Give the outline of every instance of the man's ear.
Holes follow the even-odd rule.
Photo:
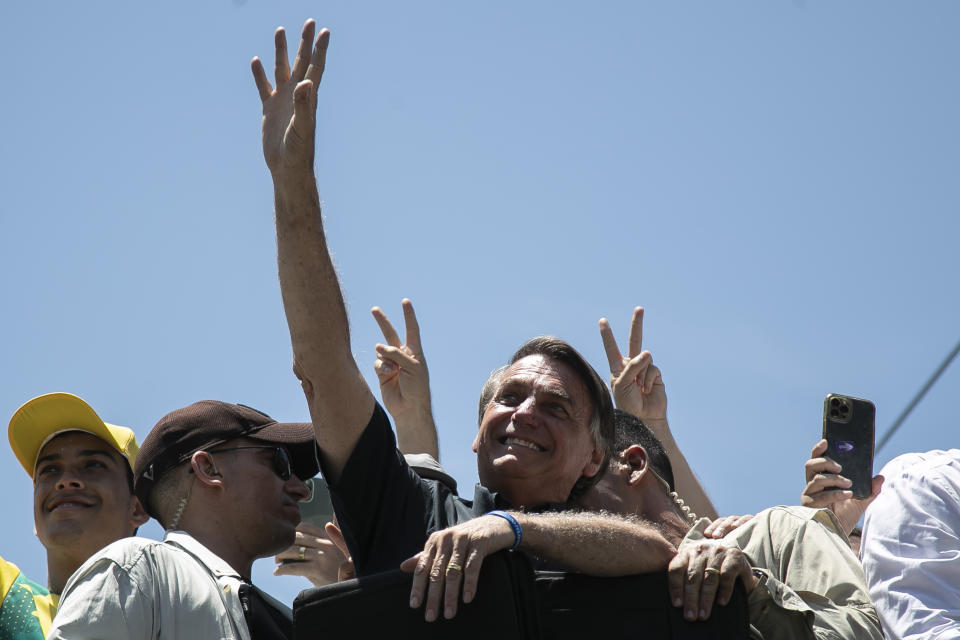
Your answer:
[[[145,510],[139,499],[135,496],[131,498],[132,500],[132,510],[130,520],[130,524],[134,530],[146,523],[151,518]]]
[[[633,485],[639,483],[642,478],[646,476],[649,470],[648,459],[647,453],[642,446],[635,444],[623,450],[621,457],[630,468],[628,484]]]
[[[584,467],[581,474],[582,477],[591,478],[597,474],[602,465],[604,459],[605,453],[602,448],[595,448],[592,453],[590,458]]]
[[[193,454],[190,461],[191,468],[198,481],[208,486],[223,486],[222,477],[217,468],[211,455],[205,451],[198,451]]]
[[[478,429],[475,439],[472,444],[472,451],[477,454],[480,441],[480,430]]]

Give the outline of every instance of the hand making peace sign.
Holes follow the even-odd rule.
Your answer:
[[[431,413],[431,405],[428,370],[422,350],[419,326],[412,303],[409,299],[404,299],[402,303],[406,333],[405,343],[401,344],[398,334],[380,307],[372,307],[371,312],[380,327],[387,344],[376,344],[377,359],[374,368],[379,381],[382,397],[385,407],[396,420],[402,420],[404,416],[422,417]]]
[[[651,352],[642,350],[643,307],[635,307],[628,342],[629,349],[627,357],[621,354],[609,323],[606,318],[600,319],[599,324],[601,335],[611,372],[611,388],[617,408],[627,412],[645,421],[661,421],[666,419],[667,399],[660,371],[653,363]]]

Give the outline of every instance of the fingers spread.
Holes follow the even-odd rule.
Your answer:
[[[406,345],[413,353],[422,355],[421,346],[420,329],[412,303],[410,300],[406,298],[402,300],[402,306],[404,315],[406,330]]]
[[[291,123],[291,127],[303,141],[312,146],[315,128],[316,98],[312,83],[307,79],[295,86],[294,95],[294,117]]]
[[[290,74],[288,59],[285,31],[283,27],[278,27],[275,33],[275,82],[277,86],[289,80]]]
[[[399,336],[389,320],[380,307],[372,307],[371,312],[380,328],[383,335],[388,345],[395,347],[402,347]]]
[[[602,318],[599,322],[601,337],[608,360],[611,373],[614,376],[619,376],[623,369],[623,358],[618,347],[609,323],[606,318]]]
[[[262,63],[258,57],[254,57],[251,62],[251,68],[259,95],[262,101],[266,101],[272,95],[273,89],[268,79],[264,69]]]
[[[632,358],[641,353],[642,349],[643,317],[645,310],[641,307],[635,307],[633,314],[629,338],[629,348],[628,357]]]
[[[327,49],[329,44],[330,32],[328,29],[322,29],[317,37],[310,63],[304,78],[313,82],[314,90],[319,86],[325,66],[325,60]]]
[[[311,52],[315,29],[315,23],[311,18],[305,22],[302,32],[297,54],[291,74],[291,77],[294,82],[299,82],[304,78],[310,62]]]

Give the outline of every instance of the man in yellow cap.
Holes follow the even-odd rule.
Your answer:
[[[59,595],[71,574],[96,551],[116,540],[133,535],[138,527],[149,519],[133,492],[132,469],[139,448],[134,433],[128,428],[105,423],[87,403],[75,395],[64,393],[51,393],[34,398],[19,408],[10,420],[8,434],[11,447],[18,460],[33,480],[35,532],[47,551],[47,589],[26,578],[15,565],[0,558],[0,638],[45,638],[56,608]]]

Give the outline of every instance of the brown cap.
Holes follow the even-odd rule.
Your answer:
[[[195,403],[167,414],[154,427],[143,442],[134,467],[135,493],[145,507],[148,503],[147,499],[154,484],[165,473],[190,458],[193,453],[242,437],[283,445],[289,453],[294,474],[305,480],[316,475],[319,471],[318,452],[313,426],[309,423],[278,423],[266,414],[243,405],[208,400]]]

